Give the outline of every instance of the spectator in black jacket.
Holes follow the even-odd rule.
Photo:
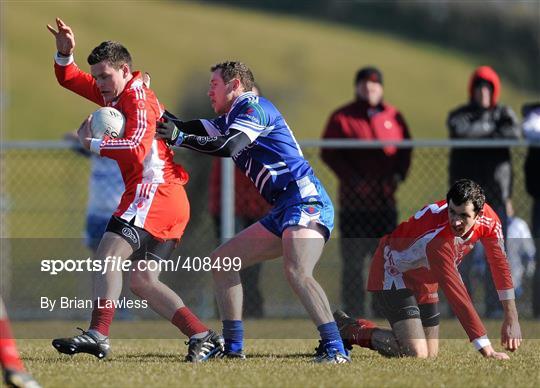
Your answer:
[[[520,131],[515,113],[509,107],[498,103],[500,92],[500,81],[498,75],[491,67],[481,66],[474,71],[469,82],[469,102],[450,112],[447,121],[450,139],[468,139],[472,140],[489,139],[519,139]],[[506,232],[506,202],[510,199],[512,190],[512,167],[509,147],[485,148],[468,147],[470,148],[452,148],[450,155],[450,168],[449,175],[450,185],[458,179],[467,178],[477,182],[485,189],[486,199],[497,213],[501,221],[504,235]],[[485,286],[485,317],[495,317],[502,316],[497,295],[490,276],[484,276]],[[470,290],[470,266],[465,265],[460,268],[464,282]]]
[[[536,267],[532,282],[532,298],[533,316],[540,319],[540,102],[524,105],[522,109],[523,121],[522,125],[524,137],[528,140],[537,144],[530,147],[528,153],[525,164],[525,174],[526,186],[527,192],[533,197],[532,222],[532,235],[535,240],[536,248]]]

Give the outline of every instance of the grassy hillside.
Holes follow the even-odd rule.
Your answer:
[[[466,96],[466,80],[474,67],[483,63],[482,58],[470,58],[444,49],[359,30],[248,11],[182,2],[137,1],[133,2],[4,2],[5,56],[4,84],[6,89],[5,139],[56,139],[65,131],[76,127],[96,107],[59,87],[56,83],[52,69],[52,56],[55,50],[54,39],[44,26],[59,16],[72,26],[76,35],[76,60],[83,69],[88,69],[85,59],[91,49],[104,40],[110,39],[122,41],[132,52],[136,68],[150,72],[153,77],[153,87],[164,104],[177,113],[190,117],[208,111],[208,102],[205,96],[210,64],[226,59],[238,59],[250,64],[264,93],[274,100],[299,138],[315,138],[319,136],[330,112],[351,98],[353,73],[364,64],[376,64],[384,71],[387,100],[396,105],[403,111],[416,138],[446,137],[444,122],[448,109],[462,102]],[[502,100],[519,109],[520,104],[534,97],[514,88],[503,80]]]
[[[387,99],[403,111],[415,138],[446,138],[445,120],[448,109],[465,101],[467,79],[473,68],[482,62],[481,58],[468,58],[455,52],[369,32],[256,12],[182,2],[126,2],[8,2],[4,3],[5,50],[3,83],[6,89],[6,116],[3,139],[59,139],[65,131],[76,128],[95,106],[59,86],[53,74],[54,39],[45,26],[59,16],[72,26],[76,35],[76,58],[82,69],[88,69],[86,58],[91,49],[105,39],[115,39],[124,43],[133,53],[136,68],[150,72],[159,98],[170,110],[187,118],[211,114],[206,94],[210,65],[225,59],[239,59],[251,65],[262,90],[279,106],[299,139],[319,137],[330,112],[350,99],[353,93],[352,80],[357,69],[365,64],[377,64],[384,71]],[[5,189],[8,194],[11,236],[38,236],[79,237],[83,227],[88,163],[68,151],[42,154],[21,151],[9,153],[5,160]],[[446,150],[416,151],[410,176],[398,192],[401,220],[424,204],[443,197],[447,184]],[[192,153],[183,153],[180,158],[193,176],[188,188],[193,209],[205,209],[208,160]],[[336,179],[318,158],[316,149],[305,149],[306,155],[334,199],[336,191]],[[193,217],[183,242],[213,234],[208,214],[199,212],[200,217]],[[523,157],[516,162],[515,206],[518,213],[528,219],[529,207],[519,172]],[[503,80],[502,100],[516,108],[534,97],[513,88]],[[41,181],[55,184],[37,186]]]

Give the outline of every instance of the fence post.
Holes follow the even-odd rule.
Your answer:
[[[222,178],[221,197],[221,243],[223,243],[235,235],[235,194],[234,163],[231,158],[221,158],[221,174]]]

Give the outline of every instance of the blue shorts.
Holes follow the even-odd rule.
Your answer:
[[[103,235],[110,220],[110,216],[106,217],[88,214],[86,221],[86,231],[85,235],[86,239],[86,244],[89,249],[96,251],[98,247]]]
[[[318,180],[314,182],[320,197],[320,201],[298,202],[285,201],[276,203],[273,209],[264,217],[259,221],[263,226],[278,237],[282,237],[283,231],[288,227],[298,225],[307,227],[312,220],[325,228],[325,241],[329,239],[334,226],[334,210],[333,205],[328,195]]]

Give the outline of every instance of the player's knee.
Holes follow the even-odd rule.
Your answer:
[[[212,269],[212,274],[214,282],[217,285],[227,284],[228,285],[232,283],[235,283],[240,282],[240,277],[239,272],[235,271],[221,271],[214,269]]]
[[[427,349],[415,349],[413,356],[413,357],[417,358],[424,359],[428,358],[428,353]]]
[[[401,350],[404,356],[417,358],[424,359],[428,358],[428,350],[426,344],[424,343],[418,342],[420,343],[410,344],[406,345],[408,346],[402,346]]]
[[[157,280],[150,274],[146,272],[136,271],[131,274],[130,283],[130,289],[135,295],[139,296],[143,296],[149,290],[153,288]]]
[[[296,283],[299,281],[301,277],[299,273],[298,269],[290,265],[285,264],[284,267],[284,272],[285,276],[289,283]]]
[[[312,275],[307,273],[297,266],[285,265],[284,270],[286,278],[291,285],[296,286],[302,286],[309,282],[313,278]]]

